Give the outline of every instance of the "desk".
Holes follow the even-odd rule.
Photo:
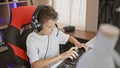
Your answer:
[[[94,36],[95,38],[96,32],[93,32],[81,30],[76,30],[73,32],[65,32],[65,33],[70,35],[81,39],[88,40],[92,39]],[[63,28],[62,30],[61,28],[60,30],[64,32]]]

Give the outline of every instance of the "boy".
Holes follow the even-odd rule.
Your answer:
[[[27,45],[27,54],[30,60],[31,66],[33,68],[42,68],[51,67],[49,66],[61,60],[67,59],[68,58],[72,59],[77,57],[78,55],[76,51],[74,51],[81,47],[88,48],[83,44],[82,44],[75,39],[75,38],[68,35],[62,32],[57,29],[57,25],[56,23],[58,18],[58,14],[54,9],[53,7],[49,6],[42,5],[38,7],[37,7],[33,15],[32,26],[34,30],[33,32],[28,35],[26,43]],[[74,44],[76,46],[71,48],[69,50],[61,54],[59,54],[59,44],[64,44],[68,41]]]

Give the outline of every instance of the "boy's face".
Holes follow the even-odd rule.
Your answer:
[[[49,21],[44,23],[41,31],[40,32],[41,34],[46,35],[50,35],[53,31],[55,27],[56,21],[57,20],[47,20]]]

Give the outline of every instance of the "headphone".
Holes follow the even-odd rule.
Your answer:
[[[40,23],[42,22],[37,19],[38,17],[39,12],[44,8],[48,6],[44,5],[39,5],[41,6],[37,7],[33,14],[32,18],[32,22],[31,25],[33,29],[34,29],[38,32],[40,32],[42,29],[42,25],[44,24]],[[57,28],[59,33],[58,25],[56,24],[55,25]],[[57,34],[58,36],[58,33]]]

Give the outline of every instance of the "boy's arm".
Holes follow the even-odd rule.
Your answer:
[[[32,68],[45,68],[50,65],[56,62],[61,60],[60,56],[58,55],[59,56],[50,57],[52,58],[42,59],[38,60],[32,63]]]

